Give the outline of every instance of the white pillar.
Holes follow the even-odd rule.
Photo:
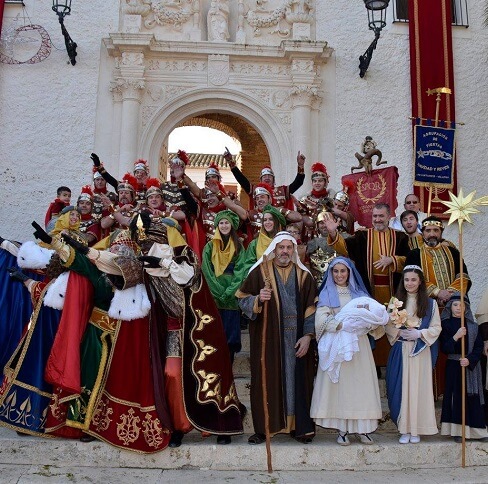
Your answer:
[[[311,123],[312,105],[314,96],[306,86],[294,86],[292,93],[292,130],[293,136],[292,140],[293,154],[292,158],[294,160],[299,150],[306,158],[305,174],[307,174],[313,160],[312,139],[312,127]],[[289,171],[287,174],[287,178],[293,177],[296,170],[295,164],[287,163],[287,167]]]
[[[312,125],[312,111],[319,97],[318,86],[320,83],[317,78],[316,71],[316,67],[313,60],[292,56],[291,68],[293,85],[291,91],[292,109],[293,157],[295,158],[299,150],[306,157],[305,174],[308,174],[316,151],[314,144]],[[293,171],[287,174],[288,177],[294,176],[296,167],[293,163]],[[289,162],[286,166],[291,169]]]
[[[111,82],[110,87],[110,91],[112,92],[113,106],[112,132],[111,143],[111,166],[117,167],[117,172],[112,173],[119,181],[123,175],[120,171],[121,168],[119,164],[120,160],[120,147],[121,129],[122,107],[123,96],[122,95],[122,86],[117,82]]]
[[[119,171],[122,175],[127,171],[132,172],[133,163],[139,156],[139,139],[140,107],[145,90],[144,69],[144,54],[141,52],[123,52],[121,57],[120,68],[121,77],[116,80],[121,89],[122,95],[122,103],[120,121],[120,128]]]
[[[138,157],[139,133],[139,114],[141,101],[145,83],[142,79],[124,79],[122,95],[123,99],[122,103],[120,127],[120,143],[119,164],[122,174],[128,171],[132,172],[133,163]]]

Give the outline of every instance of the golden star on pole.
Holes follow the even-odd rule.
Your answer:
[[[461,188],[457,197],[449,190],[449,194],[451,201],[442,201],[443,204],[450,208],[444,213],[450,214],[449,225],[457,220],[460,227],[464,221],[472,224],[471,215],[481,212],[475,207],[484,205],[488,205],[488,196],[484,196],[474,200],[473,199],[477,191],[472,192],[465,197],[464,198],[463,189]]]

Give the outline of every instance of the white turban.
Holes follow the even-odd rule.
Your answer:
[[[288,232],[282,231],[277,233],[266,250],[261,258],[253,265],[249,271],[249,273],[263,262],[265,255],[267,258],[267,260],[272,260],[275,256],[274,251],[277,244],[284,240],[290,240],[294,245],[294,249],[291,260],[296,264],[303,270],[310,272],[303,264],[298,256],[297,245],[295,238]]]

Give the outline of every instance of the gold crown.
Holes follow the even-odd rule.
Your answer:
[[[430,219],[432,220],[424,220],[422,223],[422,228],[431,225],[439,227],[442,229],[444,229],[444,225],[443,225],[442,221],[438,220],[434,220]]]

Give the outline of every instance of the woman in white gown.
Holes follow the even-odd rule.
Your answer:
[[[386,375],[388,402],[392,421],[396,424],[401,435],[399,441],[403,444],[420,442],[420,435],[433,435],[438,433],[435,412],[432,381],[432,372],[438,352],[437,340],[441,331],[441,322],[436,301],[428,297],[424,276],[420,266],[406,266],[403,271],[403,276],[396,293],[396,298],[403,302],[407,315],[404,323],[390,321],[386,327],[387,336],[392,346],[388,359]]]
[[[384,334],[383,325],[387,323],[388,318],[385,308],[371,300],[362,280],[350,259],[343,257],[336,257],[330,263],[320,290],[315,321],[316,338],[319,343],[320,367],[317,372],[310,413],[317,425],[338,430],[337,444],[342,445],[350,445],[348,434],[356,433],[363,444],[372,444],[373,440],[370,434],[375,431],[382,414],[377,374],[368,337],[368,332],[377,338]],[[322,362],[323,357],[328,358],[328,354],[320,355],[321,339],[327,339],[331,332],[339,336],[341,332],[355,333],[356,349],[340,363],[340,373],[333,374],[329,371],[325,371]],[[366,298],[380,308],[379,317],[371,312],[367,304],[352,309],[356,326],[362,326],[357,330],[346,326],[346,319],[339,317],[341,309],[356,298]]]

